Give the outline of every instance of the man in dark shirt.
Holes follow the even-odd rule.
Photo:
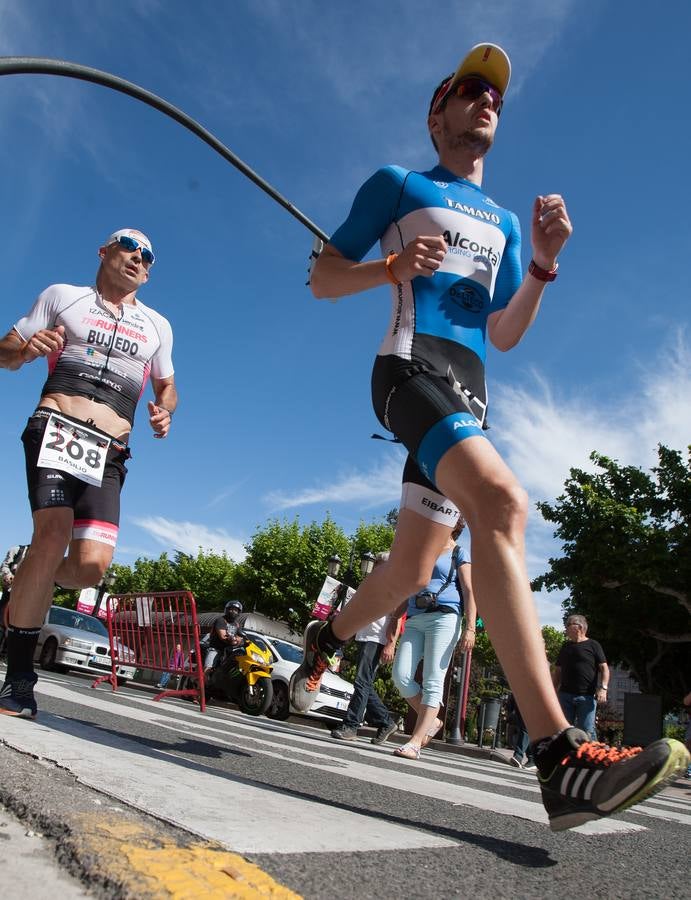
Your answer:
[[[597,740],[595,729],[596,704],[606,702],[608,694],[609,670],[603,649],[598,642],[587,637],[588,624],[586,618],[580,615],[570,615],[566,623],[566,633],[567,639],[559,652],[553,674],[553,679],[560,703],[568,721],[588,734],[593,741]]]

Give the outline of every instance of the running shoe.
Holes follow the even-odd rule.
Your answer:
[[[317,639],[319,633],[326,623],[319,620],[314,620],[307,625],[303,638],[303,661],[293,674],[290,681],[290,695],[291,703],[298,712],[308,712],[318,695],[322,677],[334,660],[318,648]]]
[[[26,718],[35,718],[37,714],[37,706],[34,696],[33,689],[38,679],[37,673],[31,672],[29,673],[20,673],[7,677],[0,692],[0,714]]]
[[[679,741],[668,739],[657,740],[643,749],[639,747],[617,749],[602,743],[590,741],[585,733],[575,728],[569,728],[555,737],[538,742],[534,749],[543,801],[553,831],[560,831],[578,826],[588,821],[620,812],[656,793],[678,774],[684,771],[689,761],[689,753]]]
[[[521,760],[514,756],[512,756],[509,760],[509,764],[515,767],[519,768],[523,768],[523,764],[522,764]]]

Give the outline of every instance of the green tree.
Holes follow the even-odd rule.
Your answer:
[[[597,467],[595,474],[572,468],[563,493],[554,504],[538,504],[545,519],[556,524],[555,534],[562,542],[562,557],[550,560],[550,570],[534,581],[534,588],[569,590],[570,595],[563,605],[566,613],[583,613],[589,620],[589,632],[604,645],[609,663],[620,664],[630,671],[644,692],[661,694],[665,708],[675,707],[691,685],[691,447],[685,460],[683,453],[662,446],[658,447],[658,463],[649,474],[636,467],[623,465],[597,453],[590,455]]]
[[[238,565],[226,556],[200,550],[196,556],[176,552],[172,561],[165,552],[156,560],[141,558],[135,561],[133,568],[116,564],[111,568],[117,577],[111,593],[138,593],[188,590],[194,593],[199,611],[221,609],[224,602],[232,596],[236,587]]]
[[[360,523],[351,540],[329,516],[321,523],[312,522],[309,526],[301,526],[297,518],[290,522],[274,520],[264,527],[257,530],[247,548],[249,554],[237,570],[237,586],[241,599],[269,617],[290,622],[295,628],[302,628],[307,622],[327,572],[329,558],[336,553],[343,562],[340,577],[356,587],[361,579],[358,563],[361,556],[366,552],[376,553],[389,548],[393,538],[393,528],[386,523]],[[353,549],[354,570],[351,574],[345,570]]]
[[[564,631],[555,628],[551,626],[543,626],[541,630],[545,646],[547,658],[551,665],[554,665],[557,657],[565,639],[565,635]]]

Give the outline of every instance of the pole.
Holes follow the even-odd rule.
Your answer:
[[[462,734],[466,734],[466,729],[467,707],[471,669],[472,649],[465,652],[465,666],[462,695],[461,716],[460,715],[461,720],[460,725]]]
[[[455,745],[461,745],[464,741],[463,736],[465,728],[465,702],[468,698],[464,696],[464,687],[466,683],[466,670],[469,668],[468,659],[470,651],[464,651],[461,655],[461,660],[460,671],[458,667],[455,675],[456,687],[456,693],[453,719],[449,735],[446,742]],[[461,721],[463,721],[463,729],[461,726]]]
[[[11,74],[43,74],[73,78],[101,85],[132,97],[158,110],[176,121],[197,136],[229,162],[312,232],[320,240],[327,242],[329,237],[306,216],[205,128],[181,110],[149,91],[129,81],[100,70],[63,60],[37,57],[0,57],[0,76]]]

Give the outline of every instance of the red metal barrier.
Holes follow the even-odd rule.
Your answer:
[[[131,665],[167,673],[172,677],[186,678],[191,686],[183,689],[163,690],[153,698],[157,701],[166,696],[192,696],[198,699],[201,711],[205,711],[205,699],[202,656],[199,639],[200,632],[194,595],[187,591],[140,594],[112,595],[107,598],[107,617],[112,665],[112,674],[99,677],[92,684],[93,688],[105,681],[109,682],[113,690],[117,690],[116,665]]]

